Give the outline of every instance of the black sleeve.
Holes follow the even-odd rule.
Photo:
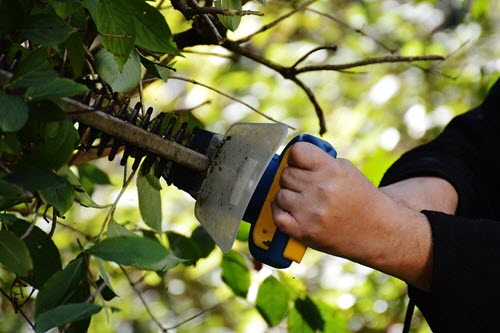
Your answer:
[[[500,315],[500,79],[495,84],[482,104],[473,110],[455,118],[436,139],[405,154],[387,171],[382,180],[381,187],[408,178],[422,176],[436,176],[447,180],[456,188],[459,198],[459,206],[455,216],[434,212],[424,211],[432,229],[433,257],[433,272],[430,292],[425,292],[409,286],[409,296],[421,310],[434,332],[462,332],[497,331],[498,327],[491,331]]]
[[[476,220],[434,212],[424,211],[430,223],[433,237],[433,267],[432,284],[430,292],[424,292],[416,288],[409,287],[409,296],[422,312],[433,332],[498,332],[498,320],[500,313],[500,222],[491,220],[481,219]]]
[[[484,102],[478,107],[453,119],[441,134],[435,139],[406,153],[392,166],[388,169],[381,182],[380,186],[391,184],[403,179],[419,176],[436,176],[447,180],[455,187],[459,196],[459,204],[457,215],[472,217],[492,218],[500,220],[500,85],[500,80],[494,84]]]

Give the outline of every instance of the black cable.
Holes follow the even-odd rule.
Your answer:
[[[414,312],[415,305],[411,299],[408,302],[408,304],[405,317],[403,330],[402,333],[409,333],[412,319]]]

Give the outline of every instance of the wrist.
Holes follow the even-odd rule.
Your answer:
[[[409,284],[427,291],[430,287],[432,268],[432,238],[430,226],[425,215],[400,205],[384,195],[377,204],[377,209],[372,211],[371,217],[359,226],[366,230],[359,232],[359,237],[357,241],[350,240],[351,246],[345,247],[350,250],[342,256],[393,276],[399,278]]]

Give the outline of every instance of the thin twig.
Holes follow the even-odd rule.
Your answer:
[[[250,15],[261,16],[265,15],[262,12],[249,10],[237,10],[228,8],[212,7],[197,7],[196,9],[192,8],[191,7],[192,13],[193,14],[210,14],[214,15],[235,16],[245,16]]]
[[[221,304],[217,304],[209,308],[205,309],[194,315],[186,319],[175,325],[164,329],[165,332],[178,328],[183,325],[192,320],[195,319],[200,316],[207,312],[211,311],[218,307]]]
[[[14,309],[16,312],[20,312],[21,314],[34,331],[35,330],[35,326],[34,325],[24,312],[18,305],[17,307],[17,302],[12,299],[1,287],[0,289],[0,293],[2,293],[5,298],[11,303],[14,308]]]
[[[343,27],[353,31],[359,34],[372,40],[378,45],[382,48],[389,52],[393,54],[398,54],[398,51],[386,45],[378,39],[365,32],[365,31],[359,28],[355,28],[346,23],[345,22],[330,14],[324,13],[312,8],[307,8],[304,10],[315,13],[319,15],[327,18],[343,26]],[[285,4],[295,7],[295,5],[288,3]]]
[[[80,234],[85,237],[88,241],[95,242],[96,238],[95,237],[85,233],[84,232],[77,229],[60,221],[57,221],[57,224],[69,229]]]
[[[295,9],[273,21],[267,24],[262,26],[261,28],[254,32],[250,34],[235,41],[233,42],[240,44],[247,42],[251,39],[256,35],[266,31],[275,26],[282,21],[293,15],[298,12],[306,8],[318,0],[308,0],[303,4],[295,8]]]
[[[130,35],[118,35],[103,33],[99,32],[98,34],[104,37],[116,38],[123,39],[130,39],[133,37]]]
[[[203,87],[213,91],[223,96],[239,103],[247,107],[253,111],[264,117],[270,121],[286,125],[288,127],[293,130],[295,130],[295,128],[289,125],[283,123],[269,116],[245,102],[239,99],[229,95],[216,89],[212,87],[194,80],[186,78],[175,76],[171,76],[168,78],[172,79],[179,80],[202,86]]]
[[[122,188],[119,193],[108,212],[108,213],[104,221],[99,234],[98,238],[99,240],[102,238],[106,226],[112,218],[117,205],[122,196],[135,175],[136,171],[137,170],[133,170],[123,185]]]
[[[120,268],[127,280],[128,280],[129,284],[135,292],[144,306],[146,310],[146,311],[150,317],[160,329],[162,332],[166,332],[166,330],[156,317],[155,317],[141,293],[137,288],[135,284],[131,279],[126,271],[123,266],[119,265]]]
[[[418,61],[442,61],[446,59],[445,57],[438,55],[409,56],[408,56],[389,55],[391,56],[369,58],[362,60],[343,64],[329,65],[304,66],[295,70],[295,74],[299,74],[308,72],[319,71],[334,71],[343,70],[366,66],[375,64],[390,63],[406,62],[408,63]]]
[[[185,53],[189,53],[199,55],[209,56],[213,56],[223,58],[232,59],[234,56],[230,54],[223,54],[212,52],[204,52],[192,50],[184,50],[181,52]]]
[[[291,68],[295,68],[296,67],[308,57],[313,53],[321,50],[325,50],[336,51],[338,47],[336,46],[338,45],[326,45],[324,46],[320,46],[313,49],[308,52],[298,59],[291,67]]]
[[[224,39],[221,35],[219,31],[212,21],[209,15],[207,14],[202,15],[202,16],[207,23],[214,35],[219,45],[222,44]]]
[[[203,106],[211,104],[211,102],[212,101],[208,100],[201,103],[200,104],[190,108],[176,109],[175,109],[169,112],[176,114],[189,113]]]
[[[143,93],[143,87],[142,80],[139,80],[139,97],[141,104],[141,116],[144,117],[146,112],[145,107]]]
[[[30,225],[25,232],[20,238],[22,240],[23,240],[30,234],[34,227],[35,226],[39,211],[40,208],[42,203],[37,199],[36,202],[36,209],[33,215],[33,217],[32,221]]]

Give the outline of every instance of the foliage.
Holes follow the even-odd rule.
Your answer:
[[[188,132],[198,125],[220,133],[236,121],[281,121],[301,131],[321,133],[343,155],[353,160],[376,184],[387,167],[401,152],[435,135],[452,116],[476,105],[499,73],[498,4],[492,1],[357,1],[228,1],[58,0],[0,0],[0,265],[0,290],[3,294],[1,331],[18,331],[30,325],[38,333],[57,327],[65,332],[162,331],[220,330],[251,331],[330,332],[384,332],[401,324],[405,306],[405,286],[399,281],[356,264],[308,251],[303,263],[280,273],[252,260],[246,246],[249,225],[242,225],[235,248],[223,256],[205,231],[194,220],[192,200],[159,181],[154,169],[121,167],[100,157],[92,140],[106,141],[105,136],[75,124],[78,113],[88,112],[88,105],[104,110],[142,103],[135,107],[137,122],[144,126],[149,105],[164,118],[159,125],[163,132],[172,118],[188,124]],[[147,153],[130,145],[120,153],[140,160]],[[414,330],[427,331],[419,314],[414,321]],[[101,153],[112,158],[109,149]]]

